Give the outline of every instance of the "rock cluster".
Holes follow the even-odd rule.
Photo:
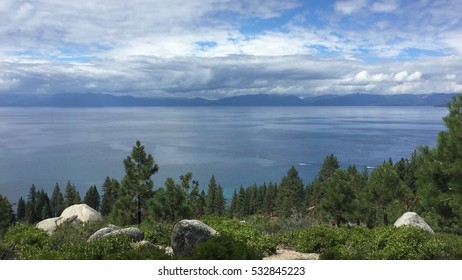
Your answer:
[[[208,240],[212,236],[218,235],[217,231],[202,222],[198,220],[182,220],[175,225],[171,237],[171,247],[165,247],[153,244],[148,241],[144,240],[144,232],[135,227],[123,228],[114,225],[110,225],[100,229],[95,232],[88,238],[87,242],[103,239],[112,236],[122,234],[128,236],[133,242],[134,249],[144,247],[155,249],[154,248],[165,250],[168,255],[185,256],[190,256],[197,245]],[[71,205],[63,211],[60,217],[50,218],[37,223],[36,227],[45,231],[51,236],[58,226],[66,222],[78,225],[92,221],[98,221],[102,219],[101,214],[92,208],[85,204]]]

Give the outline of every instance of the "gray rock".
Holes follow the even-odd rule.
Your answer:
[[[425,231],[432,233],[434,233],[433,229],[425,222],[423,218],[420,217],[417,213],[413,212],[405,212],[394,224],[394,226],[397,227],[408,225],[417,227]]]
[[[73,205],[65,209],[62,213],[60,217],[51,218],[40,221],[42,222],[37,223],[36,227],[41,229],[45,231],[50,235],[55,231],[58,226],[66,222],[76,225],[91,221],[97,221],[102,219],[101,214],[92,208],[85,204],[79,204],[77,205]]]
[[[134,243],[132,245],[133,248],[136,249],[146,248],[151,249],[159,249],[159,246],[156,245],[146,240],[142,240],[142,241]]]
[[[190,256],[197,244],[207,241],[209,238],[218,234],[215,230],[202,222],[197,220],[182,220],[175,225],[173,229],[171,240],[171,246],[175,255],[180,256]]]
[[[94,233],[88,238],[87,242],[89,242],[100,239],[107,234],[119,229],[121,228],[113,225],[106,227],[100,229]]]
[[[89,206],[85,204],[76,204],[78,205],[74,205],[70,206],[63,211],[60,217],[61,217],[66,220],[74,216],[77,216],[77,219],[83,223],[91,221],[97,221],[102,219],[102,218],[101,214]]]
[[[121,228],[114,226],[110,226],[112,227],[106,227],[101,229],[97,231],[88,238],[87,242],[90,242],[95,240],[107,238],[107,237],[122,234],[127,236],[134,242],[138,242],[143,240],[144,238],[144,232],[143,232],[137,228],[133,227],[127,228]]]
[[[57,226],[61,224],[62,222],[62,218],[60,217],[53,217],[55,218],[50,218],[43,220],[36,224],[36,227],[43,230],[48,234],[50,235],[56,230]]]

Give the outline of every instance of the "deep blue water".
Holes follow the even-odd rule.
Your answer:
[[[20,195],[26,197],[32,183],[50,193],[57,181],[63,190],[68,179],[77,185],[82,197],[90,185],[101,186],[106,176],[122,179],[124,172],[122,163],[138,139],[146,146],[146,150],[153,155],[160,168],[153,178],[157,187],[161,186],[167,177],[177,178],[187,172],[193,172],[194,178],[198,179],[202,188],[206,189],[210,178],[213,174],[229,196],[236,187],[272,181],[279,182],[293,164],[306,184],[313,179],[326,155],[334,153],[343,167],[354,163],[361,169],[367,166],[376,166],[390,157],[396,160],[409,156],[418,145],[435,146],[438,132],[444,129],[442,118],[447,112],[447,108],[421,107],[179,107],[150,107],[146,108],[101,108],[79,109],[35,108],[0,108],[0,192],[16,202]]]

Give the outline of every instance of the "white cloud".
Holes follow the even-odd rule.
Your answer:
[[[379,0],[381,1],[377,1],[372,4],[371,10],[375,12],[379,12],[388,13],[396,11],[398,8],[398,4],[396,0]]]
[[[394,75],[394,80],[398,82],[411,82],[420,80],[422,76],[422,73],[419,71],[417,71],[409,75],[410,74],[406,71],[402,71]]]
[[[354,13],[359,11],[367,6],[368,1],[366,0],[339,0],[341,1],[337,1],[334,5],[334,8],[336,11],[346,15],[350,15]]]

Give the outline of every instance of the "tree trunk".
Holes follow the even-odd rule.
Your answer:
[[[141,197],[138,193],[137,198],[137,223],[138,225],[141,224]]]

